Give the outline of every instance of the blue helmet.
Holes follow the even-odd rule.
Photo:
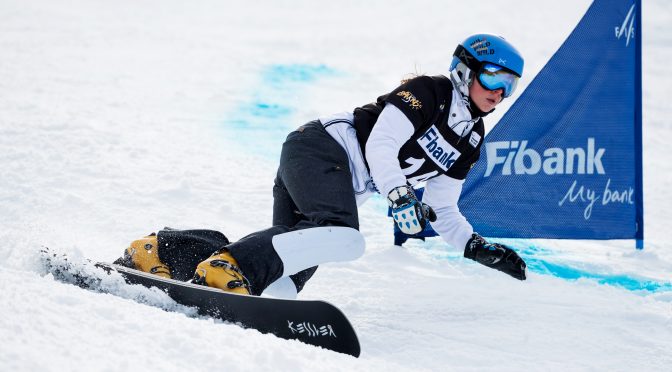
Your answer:
[[[516,48],[500,36],[489,34],[477,34],[469,37],[459,44],[454,52],[450,70],[454,80],[463,85],[462,92],[468,95],[465,91],[472,82],[474,75],[478,77],[480,83],[487,89],[493,90],[503,88],[505,97],[509,97],[513,92],[517,84],[518,78],[522,77],[524,62],[523,58]]]

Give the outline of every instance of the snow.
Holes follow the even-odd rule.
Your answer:
[[[119,296],[91,292],[60,283],[41,271],[35,257],[43,244],[71,255],[105,261],[115,260],[130,241],[164,226],[220,229],[232,240],[268,226],[271,219],[271,189],[280,143],[291,129],[318,116],[354,108],[393,88],[408,72],[444,73],[455,44],[471,33],[486,31],[507,35],[526,56],[526,75],[521,88],[539,71],[589,7],[589,0],[553,2],[519,1],[512,5],[491,0],[448,4],[440,1],[266,1],[243,2],[152,0],[106,2],[78,0],[2,0],[0,10],[0,370],[108,370],[222,368],[233,371],[266,370],[419,370],[667,370],[672,363],[672,275],[672,253],[667,244],[672,194],[669,106],[664,99],[672,81],[664,62],[672,59],[672,5],[664,0],[646,1],[643,6],[645,250],[636,252],[633,241],[510,241],[535,268],[524,283],[460,258],[460,252],[437,239],[394,247],[382,199],[371,200],[360,210],[361,229],[367,240],[366,254],[357,261],[322,266],[300,295],[302,299],[325,299],[342,309],[358,331],[363,355],[358,359],[201,317],[159,293],[116,284]],[[490,128],[506,110],[506,104],[485,123]]]

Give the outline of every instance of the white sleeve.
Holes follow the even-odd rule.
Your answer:
[[[401,148],[411,137],[416,129],[404,113],[392,104],[386,104],[378,118],[367,141],[365,149],[366,158],[373,180],[382,196],[386,196],[394,188],[398,186],[406,185],[406,178],[400,167],[398,159],[398,155]]]
[[[461,193],[464,180],[458,180],[444,175],[428,180],[425,189],[422,201],[432,207],[436,213],[437,217],[436,221],[431,223],[434,230],[448,243],[457,249],[464,249],[473,232],[473,228],[460,211],[457,204]]]

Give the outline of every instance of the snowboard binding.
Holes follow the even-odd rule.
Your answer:
[[[159,248],[156,234],[153,233],[145,237],[134,241],[125,249],[123,257],[113,263],[156,275],[166,278],[172,279],[171,268],[160,260],[158,250]]]
[[[227,250],[217,252],[207,259],[198,264],[191,283],[217,288],[229,292],[248,295],[251,294],[250,287],[250,283],[238,266],[237,262]]]

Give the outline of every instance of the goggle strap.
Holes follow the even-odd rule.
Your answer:
[[[481,66],[481,62],[475,57],[462,45],[458,44],[453,55],[457,57],[470,69],[475,73],[478,73]]]

